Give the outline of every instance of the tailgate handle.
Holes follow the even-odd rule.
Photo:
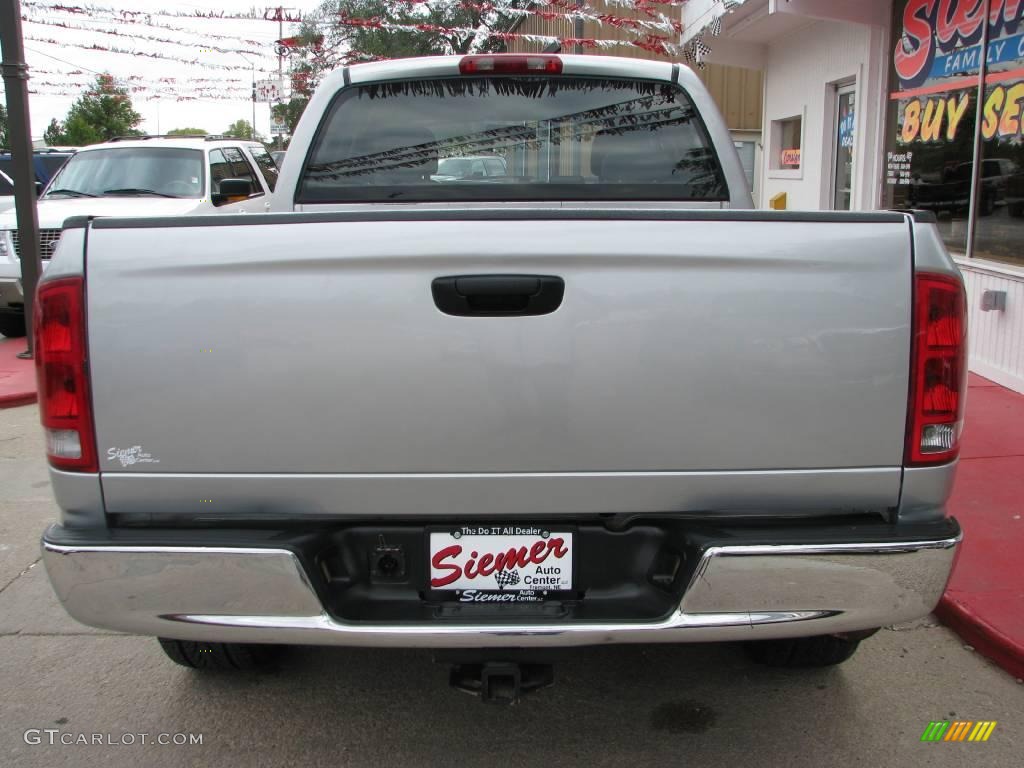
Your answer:
[[[457,316],[533,316],[551,313],[560,306],[564,293],[564,280],[555,276],[515,275],[442,276],[432,281],[432,293],[436,306],[444,313]]]

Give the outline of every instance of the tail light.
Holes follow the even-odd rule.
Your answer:
[[[500,54],[498,55],[469,55],[461,58],[459,64],[460,75],[484,74],[561,74],[563,69],[563,62],[559,57],[551,55],[516,55]]]
[[[84,278],[74,277],[40,283],[34,309],[35,361],[41,420],[46,436],[46,451],[51,465],[58,469],[85,472],[98,472],[86,363],[86,342],[84,308]]]
[[[958,455],[960,435],[962,428],[967,369],[966,362],[966,302],[962,284],[955,278],[944,275],[921,273],[915,276],[914,297],[911,383],[905,463],[911,467],[949,462]]]

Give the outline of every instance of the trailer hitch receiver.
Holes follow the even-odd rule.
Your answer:
[[[480,696],[482,701],[495,704],[508,705],[517,703],[525,694],[553,684],[554,679],[553,668],[551,664],[502,662],[497,661],[474,664],[456,664],[452,666],[450,677],[451,686],[459,690]]]

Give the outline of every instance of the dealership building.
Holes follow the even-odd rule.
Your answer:
[[[942,236],[966,278],[969,293],[971,370],[1024,393],[1024,0],[688,0],[682,8],[688,59],[696,54],[707,65],[725,65],[756,70],[763,74],[762,129],[755,170],[755,200],[760,207],[827,210],[864,210],[913,207],[935,212]]]

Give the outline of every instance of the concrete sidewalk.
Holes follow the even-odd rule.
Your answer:
[[[19,360],[16,355],[26,350],[26,339],[8,339],[0,336],[0,408],[17,406],[35,402],[37,398],[34,364],[32,360]]]
[[[935,614],[978,650],[1018,678],[1024,678],[1024,567],[1020,566],[1024,545],[1024,396],[971,373],[967,401],[966,423],[959,466],[950,508],[964,529],[964,540],[950,584]]]

